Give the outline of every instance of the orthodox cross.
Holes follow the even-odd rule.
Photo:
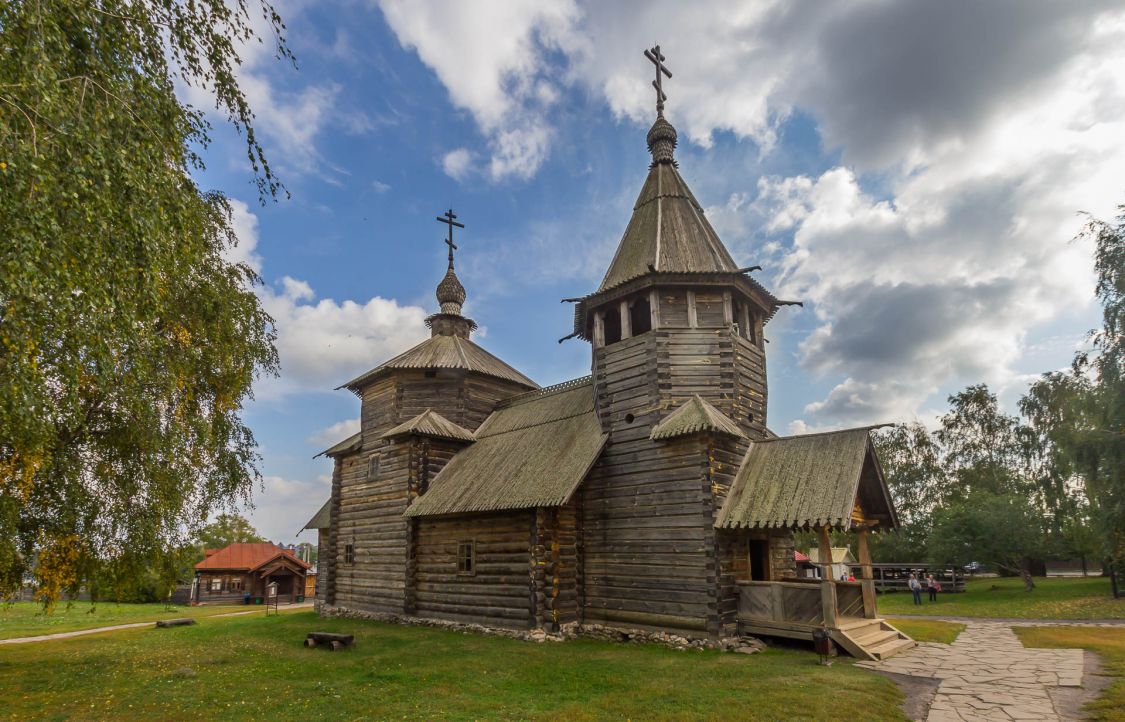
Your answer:
[[[644,54],[655,67],[655,79],[652,84],[656,91],[657,95],[657,110],[658,116],[662,117],[663,113],[664,101],[668,99],[662,89],[662,75],[668,78],[672,78],[672,74],[662,62],[667,59],[661,54],[659,44],[650,49],[645,49]]]
[[[454,260],[454,251],[458,247],[454,244],[453,237],[453,229],[455,226],[459,228],[465,228],[465,225],[456,221],[457,216],[450,208],[444,215],[435,217],[437,221],[448,225],[448,238],[444,241],[449,247],[448,255],[449,267],[452,268]]]

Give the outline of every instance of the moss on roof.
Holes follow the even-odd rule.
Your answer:
[[[891,500],[869,437],[870,427],[833,432],[780,438],[753,442],[743,459],[714,526],[722,528],[738,528],[775,527],[802,528],[822,526],[848,529],[857,499],[862,495],[866,510],[871,517],[882,520],[885,527],[895,528],[897,523]]]
[[[477,429],[475,443],[456,454],[431,483],[429,490],[414,501],[404,514],[409,517],[529,508],[561,505],[567,502],[601,452],[606,439],[595,411],[592,381],[585,379],[580,382],[522,395],[500,407]]]
[[[358,432],[340,442],[314,456],[313,458],[324,456],[333,457],[354,451],[359,449],[362,443],[362,434]]]
[[[424,412],[401,424],[383,433],[379,438],[390,438],[405,434],[412,434],[424,436],[470,442],[474,440],[474,436],[472,432],[445,418],[428,407]]]
[[[702,432],[720,433],[745,438],[744,433],[731,419],[698,395],[694,395],[655,426],[650,433],[650,439],[655,440],[673,438],[679,436]]]

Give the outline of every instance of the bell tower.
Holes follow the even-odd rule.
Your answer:
[[[658,46],[644,52],[656,69],[657,116],[645,138],[653,160],[616,253],[597,291],[576,301],[573,334],[591,342],[595,405],[609,443],[583,486],[582,507],[586,566],[585,615],[587,620],[703,631],[716,636],[730,632],[736,602],[729,560],[736,557],[722,550],[712,523],[750,441],[767,439],[767,391],[763,328],[782,303],[748,274],[758,268],[739,268],[709,222],[678,169],[675,153],[678,132],[664,116],[663,78],[672,78]]]

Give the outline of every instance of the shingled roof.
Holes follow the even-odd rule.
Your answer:
[[[311,529],[319,530],[320,529],[328,529],[330,526],[330,514],[331,498],[329,498],[312,518],[304,525],[300,531]]]
[[[852,514],[858,501],[868,519],[879,522],[881,528],[897,528],[897,518],[870,439],[870,427],[833,432],[780,438],[753,442],[743,459],[715,524],[718,528],[799,528],[826,526],[846,529],[851,526]]]
[[[346,388],[354,391],[380,374],[393,369],[460,369],[479,373],[511,381],[531,389],[539,388],[535,382],[470,340],[453,335],[435,335],[396,357],[341,385],[338,389]]]
[[[705,216],[702,209],[673,163],[654,163],[636,202],[633,213],[610,266],[598,290],[602,292],[649,272],[735,273],[740,270]]]
[[[475,433],[476,442],[455,455],[430,484],[430,488],[406,510],[405,516],[412,517],[565,505],[598,457],[607,439],[594,409],[594,396],[591,378],[586,378],[543,390],[524,394],[506,403],[490,415]]]
[[[471,442],[475,440],[472,432],[445,418],[428,407],[424,412],[401,424],[383,433],[379,438],[390,438],[405,434],[412,434],[429,437]]]
[[[701,397],[696,394],[652,428],[650,439],[655,440],[666,439],[701,432],[715,432],[745,438],[744,433],[732,420]]]
[[[362,434],[358,432],[338,443],[314,456],[313,459],[323,456],[333,457],[359,449],[362,443]]]

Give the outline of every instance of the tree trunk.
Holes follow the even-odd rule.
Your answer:
[[[1035,585],[1032,578],[1031,574],[1028,570],[1024,569],[1020,573],[1025,585],[1025,591],[1030,592],[1035,589]]]

